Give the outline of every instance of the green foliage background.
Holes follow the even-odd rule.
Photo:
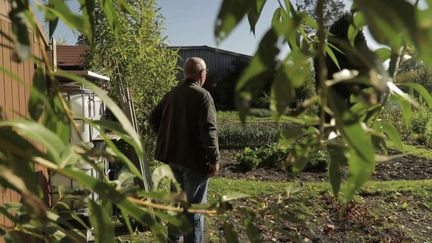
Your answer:
[[[170,90],[176,83],[175,73],[176,74],[177,55],[176,51],[170,50],[163,42],[162,32],[164,19],[158,11],[155,0],[138,0],[129,2],[134,11],[135,17],[123,10],[119,4],[113,3],[115,10],[119,13],[117,17],[119,27],[117,40],[112,34],[112,30],[108,23],[101,7],[98,3],[95,9],[95,27],[96,29],[94,39],[95,45],[88,55],[88,67],[110,77],[111,95],[115,100],[120,100],[119,87],[120,83],[128,86],[132,94],[136,110],[139,127],[141,131],[148,131],[148,124],[147,122],[149,113],[166,92]],[[78,40],[78,44],[87,44],[88,41],[83,34]]]

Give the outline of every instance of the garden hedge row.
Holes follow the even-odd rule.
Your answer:
[[[244,125],[239,122],[224,122],[219,124],[219,144],[220,148],[225,149],[236,149],[248,147],[252,147],[252,148],[264,146],[277,142],[280,136],[280,132],[285,129],[289,129],[293,125],[286,123],[264,122],[256,122]]]

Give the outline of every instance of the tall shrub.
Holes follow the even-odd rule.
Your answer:
[[[161,32],[163,28],[164,20],[162,16],[158,11],[155,0],[137,0],[130,3],[134,10],[135,14],[133,19],[130,13],[125,12],[119,4],[114,4],[114,8],[122,14],[118,14],[118,29],[119,37],[117,41],[115,40],[106,18],[100,6],[96,5],[95,12],[96,19],[95,24],[95,45],[87,57],[88,64],[91,68],[107,75],[110,77],[111,95],[114,99],[119,99],[119,84],[123,84],[128,86],[134,99],[139,128],[143,131],[147,131],[147,119],[150,111],[168,90],[175,85],[176,81],[175,77],[176,71],[177,54],[174,50],[169,50],[163,42],[163,38]],[[88,41],[82,35],[79,39],[78,44],[84,44]]]

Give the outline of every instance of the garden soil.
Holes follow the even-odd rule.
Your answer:
[[[326,171],[304,171],[296,175],[293,174],[288,171],[280,169],[276,166],[274,167],[256,168],[258,169],[247,171],[241,164],[235,160],[235,155],[241,151],[239,150],[221,150],[221,170],[219,176],[234,179],[249,179],[260,181],[290,181],[297,180],[305,182],[323,182],[328,180],[327,173]],[[372,180],[386,181],[391,180],[409,180],[432,179],[432,160],[427,159],[410,155],[398,156],[393,150],[392,155],[396,158],[383,162],[377,162],[376,170],[372,177]],[[345,170],[345,176],[347,173]]]

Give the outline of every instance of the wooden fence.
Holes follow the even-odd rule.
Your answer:
[[[25,61],[21,63],[17,63],[12,50],[7,47],[13,45],[2,35],[0,38],[0,66],[18,75],[24,82],[20,83],[3,72],[0,72],[0,105],[1,109],[0,114],[3,119],[19,119],[28,115],[28,103],[30,92],[30,88],[32,84],[32,79],[35,69],[35,64],[31,61]],[[8,16],[9,8],[9,4],[7,0],[0,0],[0,29],[6,35],[11,36],[11,22]],[[2,188],[0,188],[0,204],[11,202],[20,202],[20,195],[13,191]],[[35,35],[33,30],[29,28],[33,54],[39,57],[41,56],[39,45],[47,46],[46,40],[38,40]],[[36,166],[36,172],[39,177],[41,185],[46,192],[48,192],[48,171],[44,168]],[[0,227],[4,229],[9,229],[13,227],[13,223],[5,217],[0,215]],[[46,198],[47,204],[50,200]],[[0,243],[4,240],[0,238]]]

